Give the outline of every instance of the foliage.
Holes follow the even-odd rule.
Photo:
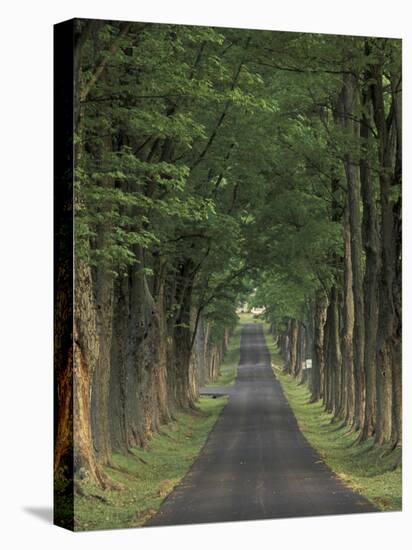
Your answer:
[[[119,274],[138,260],[137,248],[164,257],[173,272],[179,262],[189,260],[197,267],[195,293],[197,303],[215,323],[234,325],[234,306],[258,268],[261,275],[253,283],[260,288],[259,299],[277,319],[293,315],[300,317],[305,302],[321,287],[328,289],[338,274],[331,258],[343,250],[339,220],[331,220],[331,203],[336,200],[341,210],[344,194],[330,191],[331,178],[337,178],[344,190],[344,176],[341,158],[348,147],[357,149],[347,132],[336,124],[336,98],[340,90],[343,72],[349,68],[359,73],[367,64],[362,39],[322,35],[278,33],[168,25],[132,24],[125,35],[119,22],[100,24],[83,49],[80,84],[88,93],[81,103],[77,142],[82,148],[76,181],[79,198],[77,209],[76,242],[79,254],[95,266],[102,264]],[[392,63],[396,63],[397,42],[388,42]],[[102,61],[106,61],[101,77],[94,82],[93,76]],[[98,238],[104,226],[104,239]],[[114,41],[120,41],[113,52]]]

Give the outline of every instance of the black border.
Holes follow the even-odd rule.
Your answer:
[[[54,182],[54,447],[55,449],[59,414],[65,405],[61,398],[62,388],[65,382],[70,400],[67,423],[69,447],[64,455],[63,468],[54,478],[54,503],[53,516],[54,524],[74,531],[73,438],[73,254],[73,209],[74,175],[73,171],[74,161],[73,141],[74,131],[74,31],[75,19],[54,25],[54,58],[53,62],[54,72]],[[64,483],[62,483],[62,470],[64,474]]]

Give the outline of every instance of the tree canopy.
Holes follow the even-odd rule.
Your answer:
[[[207,339],[202,356],[222,355],[228,332],[236,325],[238,304],[257,289],[252,302],[263,307],[290,371],[300,376],[305,358],[313,358],[312,394],[357,429],[381,443],[400,444],[400,351],[401,41],[390,39],[136,23],[75,20],[75,232],[77,300],[75,355],[84,367],[93,395],[89,404],[83,392],[75,402],[84,420],[75,452],[78,466],[88,468],[101,483],[107,483],[98,465],[110,463],[111,449],[125,449],[141,444],[180,408],[195,407],[200,332]],[[96,417],[106,424],[105,433],[95,426]],[[369,398],[368,379],[376,390]]]

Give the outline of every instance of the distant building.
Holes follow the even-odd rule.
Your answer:
[[[256,316],[261,314],[264,313],[265,309],[264,307],[252,307],[246,302],[242,304],[237,308],[237,313],[251,313],[252,315],[256,315]]]
[[[259,315],[263,313],[264,313],[265,309],[264,307],[252,307],[251,312],[254,315]]]
[[[251,314],[256,316],[261,314],[264,313],[265,309],[264,307],[256,307],[252,306],[246,301],[241,303],[237,309],[237,313],[251,313]],[[256,289],[254,289],[252,293],[250,295],[250,299],[254,300],[253,299],[253,298],[256,294]]]

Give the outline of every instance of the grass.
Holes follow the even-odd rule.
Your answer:
[[[272,365],[277,378],[294,413],[302,432],[311,445],[315,448],[329,467],[350,487],[374,503],[380,510],[389,511],[400,511],[402,507],[402,472],[400,467],[395,467],[400,458],[401,450],[397,449],[391,452],[384,448],[373,447],[373,443],[371,439],[361,444],[354,444],[357,438],[357,434],[349,431],[343,423],[332,423],[332,415],[324,411],[321,402],[309,403],[310,394],[306,385],[302,384],[291,376],[284,373],[281,368],[282,362],[278,354],[275,343],[269,334],[265,324],[265,338],[272,357]]]
[[[104,491],[90,483],[77,481],[83,494],[82,496],[75,495],[75,530],[90,530],[134,527],[141,526],[155,514],[164,499],[181,480],[197,457],[226,402],[226,397],[215,399],[208,397],[200,397],[198,404],[201,414],[182,412],[177,414],[176,421],[163,427],[161,433],[154,435],[146,449],[136,448],[128,456],[113,454],[113,468],[106,468],[107,474],[124,485],[124,489],[116,491]]]
[[[222,386],[233,385],[235,382],[237,374],[237,368],[240,358],[240,348],[241,326],[238,325],[230,339],[228,345],[223,361],[220,367],[220,372],[218,378],[213,382],[207,385],[207,387],[218,387]]]

